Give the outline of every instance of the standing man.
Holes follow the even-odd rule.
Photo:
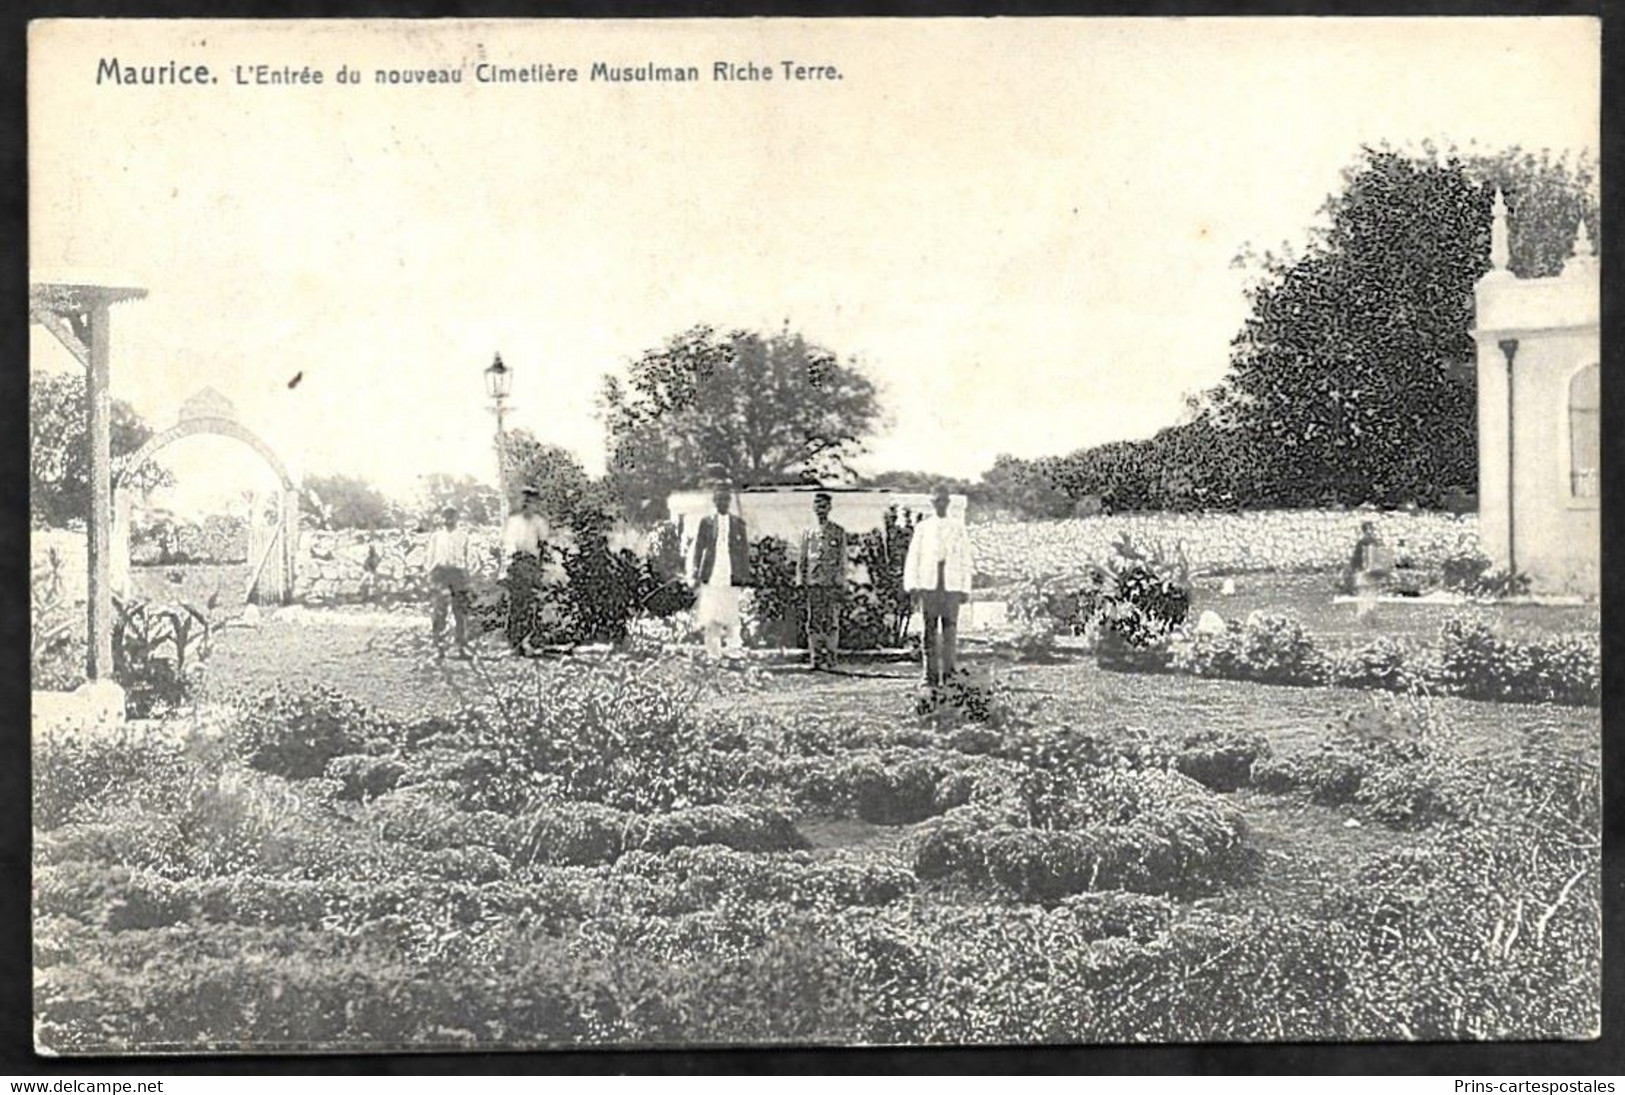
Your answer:
[[[1345,570],[1345,584],[1355,595],[1355,618],[1358,623],[1373,624],[1378,597],[1393,568],[1392,552],[1383,542],[1377,533],[1373,522],[1368,520],[1361,523],[1361,533],[1355,544],[1350,561]]]
[[[935,515],[918,523],[913,530],[904,569],[904,586],[921,610],[924,626],[923,639],[926,683],[933,688],[945,683],[956,674],[957,623],[960,606],[969,599],[974,568],[968,535],[962,522],[950,520],[947,515],[951,498],[947,485],[939,485],[932,496]]]
[[[847,534],[843,527],[829,519],[833,501],[828,493],[820,492],[814,495],[814,525],[802,533],[796,571],[798,585],[803,589],[807,610],[806,619],[811,669],[834,668],[838,657],[840,615],[847,584]]]
[[[540,492],[532,487],[524,487],[519,509],[510,516],[504,528],[501,550],[501,568],[508,593],[508,612],[506,634],[510,647],[516,654],[528,653],[531,638],[536,628],[538,589],[542,575],[543,556],[549,531],[545,518],[540,513]]]
[[[707,656],[713,660],[719,659],[725,646],[735,652],[741,645],[740,590],[749,582],[749,552],[745,521],[729,514],[732,498],[731,488],[726,483],[717,485],[712,496],[716,511],[701,518],[691,550],[689,566],[690,585],[697,590],[696,619],[702,629]]]
[[[443,660],[445,653],[444,634],[448,607],[454,619],[454,632],[457,658],[467,660],[470,656],[467,644],[468,587],[474,564],[467,530],[459,527],[457,508],[448,506],[441,513],[443,524],[432,532],[428,541],[424,564],[430,588],[431,624],[437,660]]]

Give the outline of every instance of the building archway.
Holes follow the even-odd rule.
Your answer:
[[[277,476],[281,489],[269,514],[256,507],[250,516],[247,589],[244,598],[250,603],[288,603],[293,597],[299,523],[298,483],[277,454],[259,435],[241,422],[232,403],[212,388],[205,388],[184,403],[177,422],[154,436],[128,459],[119,471],[114,485],[124,482],[157,453],[178,440],[199,435],[214,435],[233,439],[253,450]],[[131,501],[129,491],[115,491],[114,586],[128,588]]]

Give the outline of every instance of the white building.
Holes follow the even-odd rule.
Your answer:
[[[1535,591],[1597,594],[1600,584],[1599,442],[1600,438],[1599,275],[1593,244],[1582,222],[1569,260],[1556,278],[1518,279],[1508,269],[1508,235],[1505,205],[1498,195],[1492,237],[1492,268],[1476,286],[1476,323],[1480,532],[1483,546],[1496,565],[1527,575]]]

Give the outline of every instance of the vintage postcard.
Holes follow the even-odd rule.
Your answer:
[[[587,1047],[1594,1039],[1600,1026],[1599,22],[1585,18],[668,20],[664,21],[37,21],[28,44],[35,1046],[47,1055]]]

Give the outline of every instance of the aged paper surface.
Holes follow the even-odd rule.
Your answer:
[[[37,1045],[52,1053],[697,1044],[1582,1038],[1599,1023],[1597,21],[1490,18],[578,21],[39,21],[28,60],[33,443]]]

